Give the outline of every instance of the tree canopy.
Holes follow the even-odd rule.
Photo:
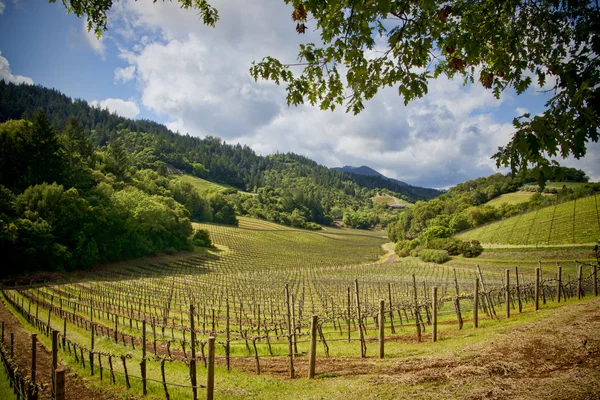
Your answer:
[[[513,120],[515,133],[510,141],[493,156],[498,166],[510,166],[513,171],[531,168],[540,183],[544,184],[552,158],[573,156],[578,159],[585,156],[589,141],[597,142],[599,137],[600,81],[600,12],[598,2],[585,0],[485,0],[476,2],[465,0],[396,0],[359,1],[353,0],[283,0],[293,7],[292,18],[300,35],[308,29],[319,29],[321,42],[300,45],[297,62],[266,57],[251,66],[250,72],[255,79],[265,79],[287,84],[287,100],[290,105],[309,103],[331,111],[338,105],[345,105],[348,112],[359,113],[364,107],[364,102],[372,98],[382,87],[396,87],[406,103],[427,93],[429,80],[445,75],[450,78],[461,77],[465,83],[477,83],[490,90],[499,98],[504,90],[512,88],[520,95],[531,87],[550,87],[547,91],[553,93],[542,114],[533,116],[527,113]],[[69,11],[87,19],[89,28],[99,35],[106,29],[107,12],[112,5],[112,0],[62,0]],[[218,20],[218,12],[205,0],[178,0],[181,8],[195,8],[206,25],[214,26]]]

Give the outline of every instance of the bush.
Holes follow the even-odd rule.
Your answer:
[[[419,257],[426,262],[434,262],[438,264],[441,264],[450,260],[451,258],[446,250],[441,250],[429,249],[425,249],[420,252]]]
[[[321,225],[318,224],[313,222],[307,222],[304,227],[305,229],[312,230],[320,230],[322,229]]]
[[[428,243],[428,248],[431,249],[442,250],[446,250],[450,256],[462,254],[461,253],[463,243],[461,240],[454,238],[445,238],[443,239],[431,239]]]
[[[471,240],[473,241],[464,241],[461,250],[462,255],[467,258],[471,258],[479,256],[483,251],[483,247],[481,246],[480,242],[476,240]]]
[[[210,247],[213,245],[212,244],[208,230],[202,229],[197,229],[194,233],[192,240],[192,244],[199,247]]]
[[[399,250],[401,251],[397,252],[398,256],[403,258],[408,256],[408,253],[404,250]]]

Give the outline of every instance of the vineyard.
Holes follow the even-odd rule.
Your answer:
[[[220,192],[228,189],[232,189],[238,191],[238,189],[230,185],[217,183],[209,181],[199,178],[195,176],[184,174],[179,174],[177,175],[173,175],[178,181],[189,183],[193,185],[196,190],[203,191],[216,191]],[[241,191],[243,193],[247,193],[242,191]]]
[[[558,204],[512,217],[505,220],[485,225],[462,233],[456,236],[464,240],[478,240],[482,243],[491,244],[532,245],[541,244],[545,245],[578,244],[593,243],[600,239],[600,196],[596,195],[582,198],[568,202]]]
[[[337,374],[337,360],[407,356],[406,346],[427,346],[423,342],[449,336],[466,327],[485,327],[514,315],[539,309],[545,305],[597,293],[596,268],[592,265],[579,265],[573,278],[563,275],[561,267],[525,273],[517,268],[499,274],[479,266],[456,268],[413,262],[377,263],[385,241],[384,232],[337,229],[309,232],[242,217],[239,227],[200,224],[210,231],[216,249],[154,262],[135,262],[51,282],[3,289],[4,301],[33,329],[52,340],[55,354],[78,373],[132,395],[176,399],[203,397],[214,389],[217,398],[244,398],[250,391],[260,398],[297,398],[298,376]],[[33,393],[40,398],[57,398],[46,385],[23,378],[27,372],[21,372],[21,393]]]

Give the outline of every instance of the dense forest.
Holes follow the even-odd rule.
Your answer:
[[[343,217],[349,226],[366,228],[379,224],[386,226],[400,216],[386,205],[374,205],[370,198],[381,191],[406,200],[428,199],[440,192],[412,187],[404,194],[401,185],[379,178],[368,179],[326,168],[305,157],[292,154],[277,154],[265,157],[256,155],[248,146],[226,144],[216,137],[197,138],[172,132],[162,125],[150,121],[124,119],[80,100],[72,100],[57,91],[35,86],[10,84],[0,80],[0,247],[8,264],[22,272],[43,269],[68,270],[165,251],[169,252],[190,249],[193,237],[192,221],[204,221],[237,225],[236,215],[248,215],[300,228],[317,229]],[[246,194],[232,190],[221,192],[199,192],[190,184],[173,178],[181,172],[253,192]]]

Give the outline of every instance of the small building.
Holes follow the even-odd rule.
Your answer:
[[[390,205],[390,207],[393,209],[405,209],[406,207],[406,205],[404,204],[395,203]]]

